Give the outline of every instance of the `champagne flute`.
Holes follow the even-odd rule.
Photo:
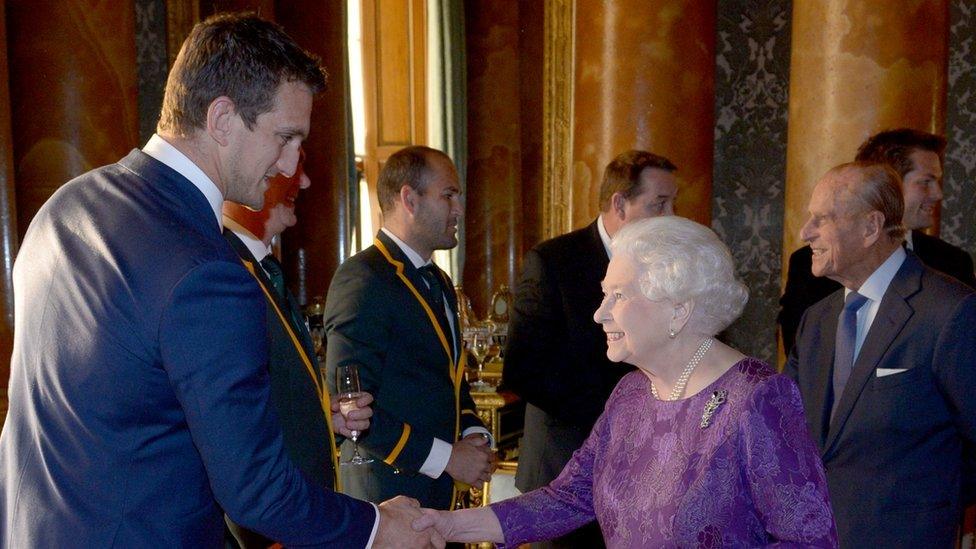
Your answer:
[[[348,414],[358,408],[356,401],[362,394],[357,365],[348,364],[337,368],[336,377],[337,392],[339,400],[340,412],[344,417],[348,418]],[[352,430],[350,437],[354,444],[354,454],[348,461],[342,461],[340,465],[362,465],[374,462],[372,458],[362,456],[358,450],[358,443],[359,431]]]
[[[471,343],[469,349],[476,360],[477,370],[477,376],[475,380],[471,385],[476,388],[481,389],[487,385],[482,379],[483,364],[485,359],[488,354],[490,347],[489,337],[476,332],[472,337]]]

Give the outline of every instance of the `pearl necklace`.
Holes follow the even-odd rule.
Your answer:
[[[691,358],[676,382],[667,400],[673,401],[679,399],[683,394],[692,373],[701,361],[711,346],[713,339],[708,336],[700,345],[698,349]],[[657,399],[662,401],[653,382],[651,382],[651,389],[652,395]]]

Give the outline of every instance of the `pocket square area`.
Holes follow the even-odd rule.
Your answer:
[[[880,377],[884,377],[904,373],[909,369],[901,368],[876,368],[876,376],[880,378]]]

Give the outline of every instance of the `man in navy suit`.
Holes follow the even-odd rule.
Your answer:
[[[935,224],[935,214],[943,197],[941,186],[943,174],[942,163],[946,142],[943,137],[914,129],[902,128],[880,132],[870,137],[858,149],[855,160],[887,163],[901,176],[905,206],[903,224],[907,230],[905,239],[906,245],[927,266],[953,277],[970,286],[976,288],[972,258],[965,250],[923,232]],[[785,352],[789,354],[795,339],[800,319],[807,308],[839,289],[841,285],[827,277],[816,277],[811,272],[812,253],[809,246],[804,246],[790,255],[786,284],[780,301],[781,309],[777,319]]]
[[[620,154],[607,165],[600,191],[601,215],[588,226],[539,244],[526,254],[516,296],[505,355],[504,384],[527,402],[516,484],[521,491],[529,491],[546,485],[558,476],[574,452],[582,445],[602,411],[613,388],[632,367],[608,360],[606,336],[600,325],[593,322],[593,315],[603,298],[601,283],[609,263],[610,239],[625,224],[645,218],[672,214],[677,191],[676,166],[666,158],[646,151],[632,150]],[[603,546],[603,536],[595,522],[566,536],[537,545],[541,547],[589,548]]]
[[[464,377],[456,295],[448,275],[431,262],[432,251],[457,246],[457,224],[461,213],[460,186],[454,165],[444,153],[427,147],[411,146],[390,155],[376,182],[384,223],[371,246],[344,262],[330,284],[323,321],[327,332],[327,375],[333,394],[336,368],[349,364],[358,364],[363,389],[376,396],[371,427],[359,441],[359,448],[374,459],[368,465],[343,467],[341,474],[346,492],[371,501],[380,501],[401,493],[418,499],[426,508],[451,509],[456,501],[455,481],[470,485],[489,480],[492,464],[486,429],[478,417]],[[351,443],[346,441],[342,452],[349,454]]]
[[[970,473],[964,467],[964,448],[976,440],[976,299],[973,289],[928,267],[903,246],[901,181],[887,164],[851,163],[832,169],[816,185],[809,204],[810,217],[800,235],[811,246],[813,274],[835,280],[844,287],[810,308],[804,315],[785,371],[800,387],[808,425],[825,466],[841,547],[953,547],[962,507],[962,487]]]
[[[9,389],[10,409],[0,442],[0,514],[4,547],[143,547],[220,546],[223,536],[222,509],[237,523],[289,545],[373,547],[427,544],[430,536],[411,537],[410,518],[418,514],[406,498],[376,507],[313,485],[287,458],[278,419],[269,403],[264,297],[257,283],[221,235],[220,208],[225,198],[260,210],[269,178],[295,172],[301,143],[308,132],[313,95],[325,85],[325,75],[317,60],[299,48],[278,26],[250,15],[223,15],[196,25],[182,48],[169,77],[157,134],[116,164],[99,168],[65,184],[37,213],[25,237],[14,269],[16,331]]]
[[[371,395],[364,392],[357,402],[357,409],[350,411],[347,416],[340,415],[338,401],[332,401],[322,382],[312,340],[297,301],[286,286],[282,268],[272,253],[272,241],[288,228],[296,225],[295,203],[300,190],[308,188],[311,183],[303,168],[305,154],[303,149],[294,175],[280,174],[270,180],[262,209],[255,210],[233,202],[225,202],[223,206],[224,235],[261,288],[267,307],[267,334],[269,346],[268,370],[270,375],[271,402],[281,424],[285,449],[289,457],[309,480],[324,488],[334,490],[338,489],[336,435],[351,436],[351,430],[363,431],[369,426]],[[273,542],[228,520],[230,530],[239,545],[245,548],[267,547]]]

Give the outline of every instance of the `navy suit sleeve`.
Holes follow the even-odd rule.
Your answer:
[[[251,276],[238,263],[212,262],[194,268],[172,289],[160,323],[159,348],[170,382],[184,411],[191,437],[202,458],[216,499],[234,521],[289,546],[366,545],[375,521],[375,511],[370,504],[312,486],[286,457],[279,425],[269,402],[264,300]]]
[[[933,367],[939,386],[950,409],[954,415],[957,428],[963,440],[965,464],[963,470],[963,477],[964,496],[970,504],[976,496],[973,492],[976,488],[976,401],[973,397],[976,392],[976,332],[973,328],[976,324],[976,294],[968,294],[956,307],[938,339],[933,357]]]
[[[561,306],[562,297],[556,283],[549,274],[545,259],[534,248],[526,254],[523,263],[523,272],[518,284],[509,331],[503,375],[504,385],[530,403],[560,419],[575,424],[586,423],[601,414],[606,399],[593,397],[601,388],[583,386],[575,377],[554,374],[567,369],[553,366],[587,359],[584,357],[567,356],[567,340],[569,336]],[[592,363],[579,368],[595,367]]]

